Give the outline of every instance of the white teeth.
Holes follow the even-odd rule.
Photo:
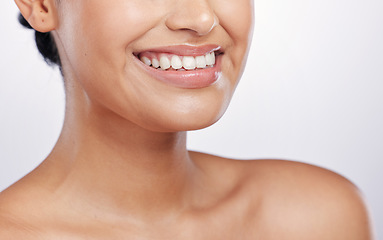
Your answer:
[[[215,56],[214,52],[210,52],[212,53],[206,54],[205,59],[206,57],[206,65],[214,65],[215,63]]]
[[[183,65],[183,67],[187,70],[191,70],[195,69],[196,65],[196,61],[194,57],[190,56],[184,56],[182,61]]]
[[[152,64],[150,59],[146,57],[142,57],[141,60],[143,62],[147,65],[150,66]]]
[[[155,56],[151,59],[145,55],[139,59],[148,66],[151,66],[155,68],[161,68],[161,70],[166,70],[170,68],[177,70],[193,70],[197,68],[202,69],[206,68],[207,66],[212,67],[214,66],[216,61],[214,51],[203,56],[195,56],[197,57],[189,56],[182,56],[166,54],[161,54],[159,60]]]
[[[205,56],[197,56],[196,58],[195,56],[196,63],[196,67],[199,68],[205,68],[206,66],[206,60]]]
[[[175,55],[173,55],[171,59],[171,65],[173,69],[178,69],[182,68],[183,65],[181,60],[179,56]]]
[[[161,69],[165,70],[170,68],[171,64],[170,66],[170,59],[169,61],[168,57],[164,56],[161,56],[160,59],[160,65]]]
[[[152,61],[152,66],[155,68],[159,68],[160,66],[160,65],[159,61],[155,58],[153,58]]]

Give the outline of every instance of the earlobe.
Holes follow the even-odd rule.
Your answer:
[[[56,29],[57,22],[57,18],[56,9],[54,4],[54,0],[15,0],[15,4],[16,3],[21,13],[24,17],[35,30],[41,32],[48,32]]]

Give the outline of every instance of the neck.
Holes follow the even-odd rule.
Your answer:
[[[185,207],[187,195],[186,188],[190,189],[197,169],[189,156],[186,146],[186,132],[164,133],[154,132],[142,128],[117,115],[113,112],[93,106],[87,106],[79,109],[78,104],[67,102],[67,111],[62,133],[54,149],[51,154],[40,168],[48,170],[50,176],[49,187],[54,191],[59,191],[69,198],[79,199],[79,208],[83,208],[84,203],[92,203],[96,207],[100,205],[109,208],[109,212],[127,213],[142,216],[150,214],[152,219],[154,213],[177,211]]]

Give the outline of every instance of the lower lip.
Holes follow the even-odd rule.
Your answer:
[[[135,59],[144,70],[150,75],[154,78],[166,84],[176,87],[190,89],[204,88],[209,86],[215,83],[219,79],[222,74],[221,69],[221,63],[222,55],[218,55],[216,58],[216,63],[213,67],[209,67],[204,69],[200,69],[181,71],[168,70],[164,70],[156,69],[145,64],[136,57],[134,56]]]

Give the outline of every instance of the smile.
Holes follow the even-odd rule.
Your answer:
[[[202,88],[207,87],[215,83],[219,79],[222,74],[221,69],[221,62],[223,54],[220,46],[214,45],[193,46],[185,45],[179,46],[172,46],[154,49],[150,49],[139,52],[133,54],[139,66],[152,77],[166,84],[182,88]]]
[[[163,53],[145,52],[139,55],[139,59],[148,66],[158,69],[163,70],[175,70],[179,71],[200,69],[204,69],[208,67],[213,67],[215,63],[215,53],[213,52],[200,56],[182,56]]]

